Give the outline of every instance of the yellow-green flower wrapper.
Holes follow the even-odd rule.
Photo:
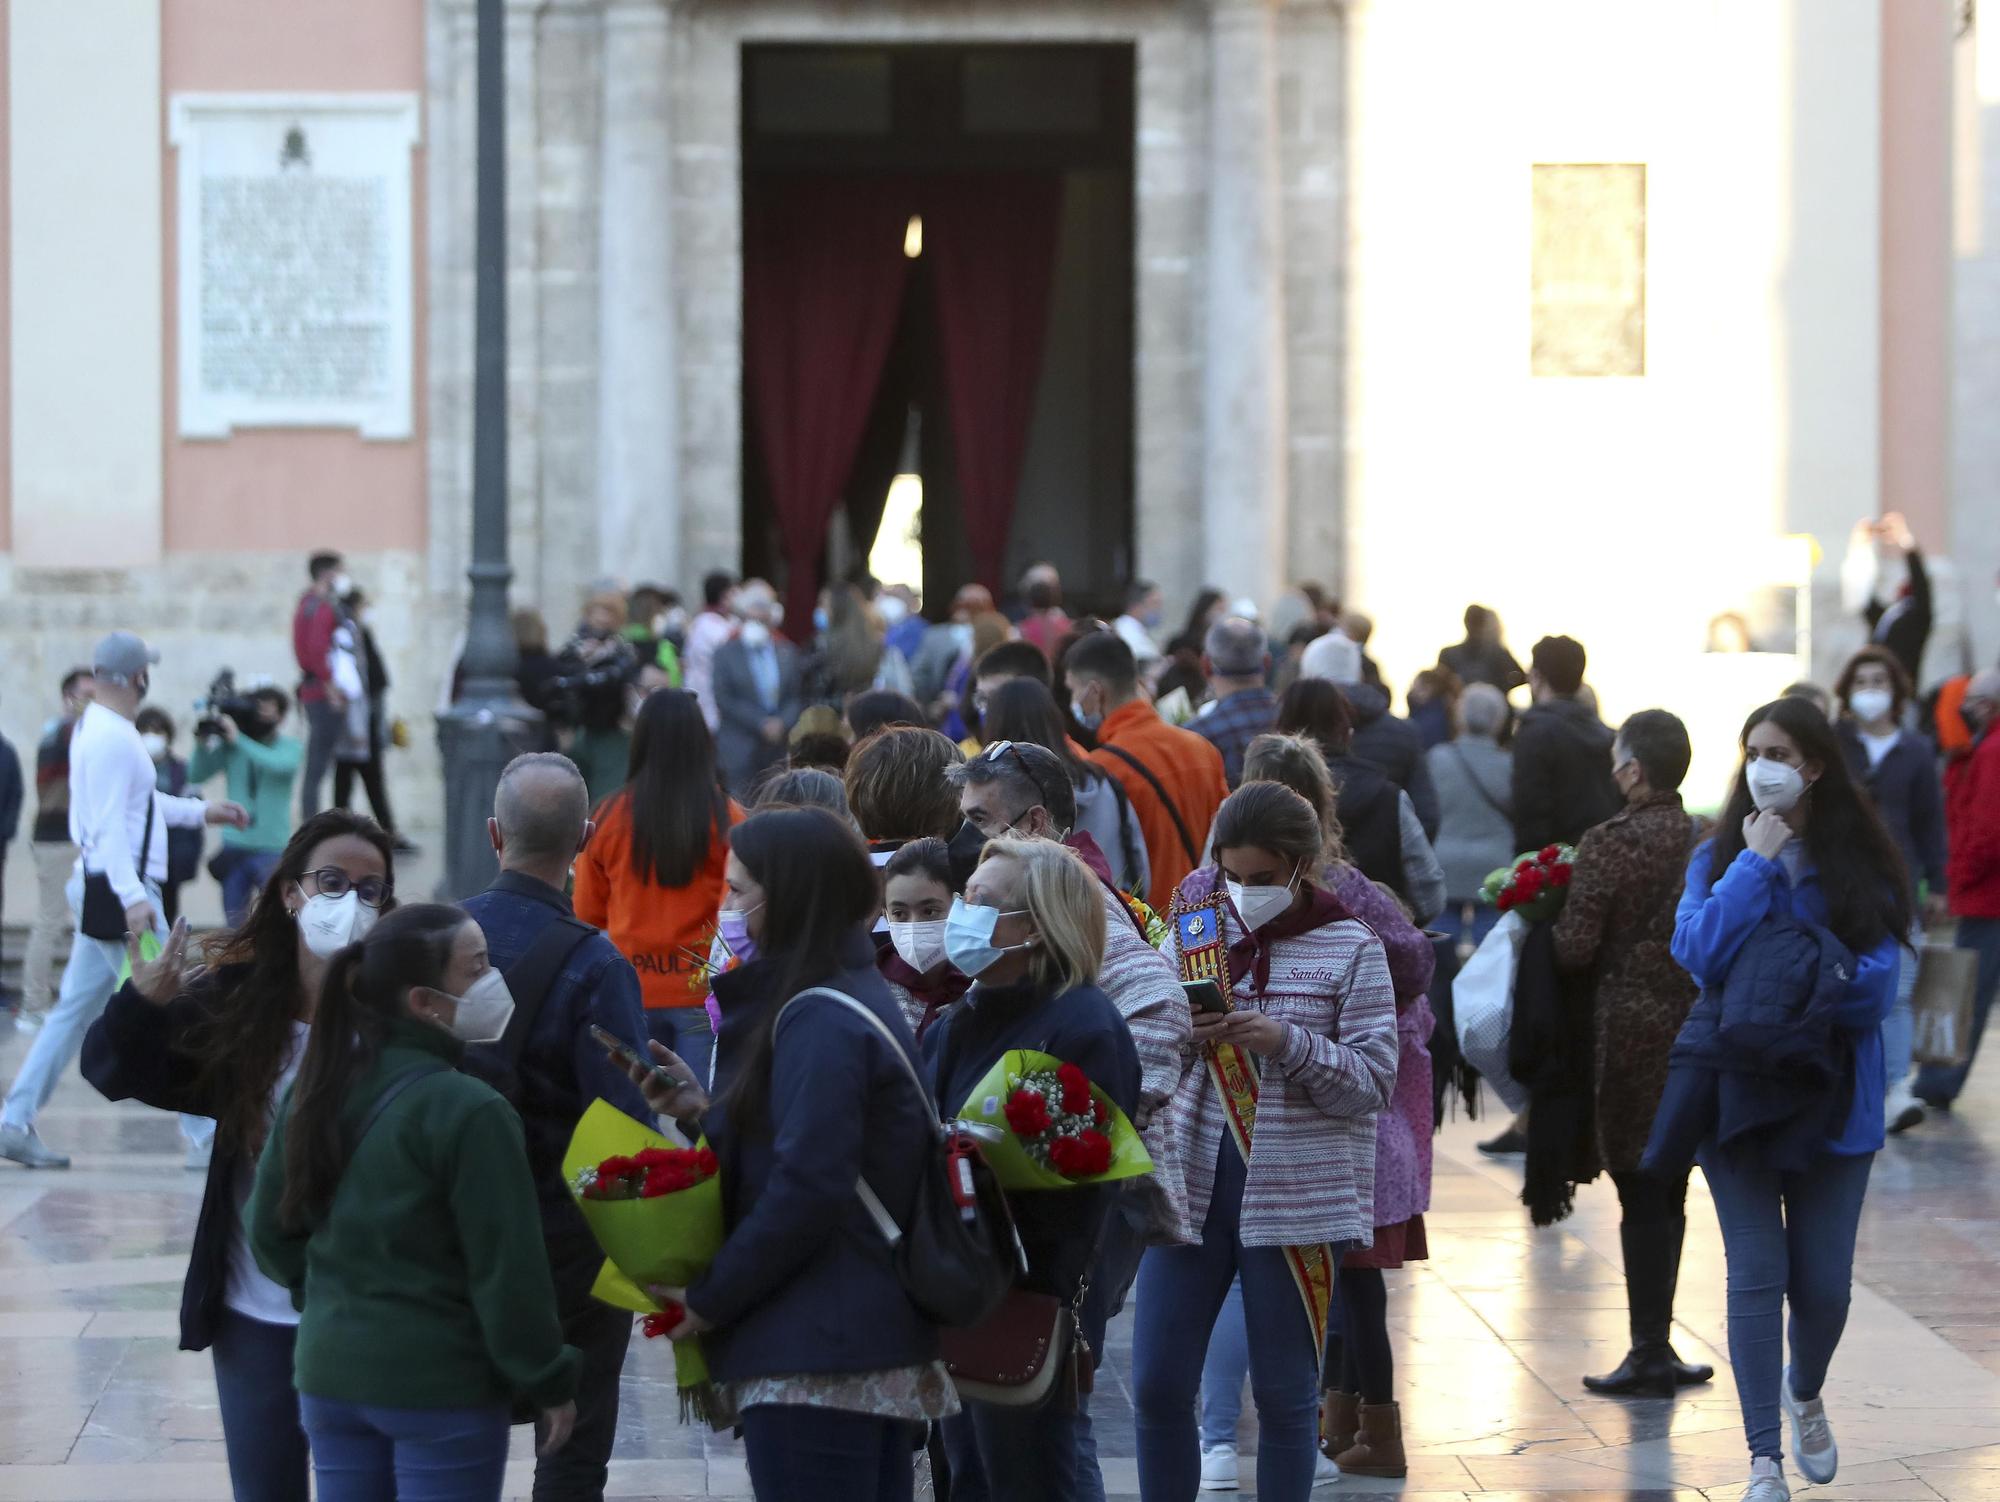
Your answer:
[[[592,1295],[600,1301],[641,1315],[659,1312],[661,1306],[645,1290],[645,1284],[662,1284],[684,1288],[706,1270],[725,1237],[719,1175],[680,1192],[646,1199],[602,1200],[584,1198],[577,1188],[578,1175],[612,1156],[631,1156],[647,1148],[672,1149],[680,1146],[600,1099],[593,1102],[579,1121],[562,1164],[566,1183],[607,1260],[593,1284]],[[707,1417],[711,1392],[709,1374],[697,1339],[674,1341],[676,1373],[684,1411]]]
[[[1093,1100],[1106,1106],[1107,1118],[1100,1129],[1112,1144],[1112,1166],[1103,1173],[1071,1178],[1038,1161],[1007,1123],[1004,1104],[1029,1073],[1058,1071],[1064,1061],[1039,1050],[1012,1050],[1003,1055],[974,1088],[958,1113],[960,1120],[974,1126],[984,1157],[1004,1190],[1060,1190],[1139,1177],[1151,1173],[1154,1165],[1138,1133],[1126,1115],[1094,1081],[1091,1087]]]

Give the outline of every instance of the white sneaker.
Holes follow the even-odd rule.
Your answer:
[[[1913,1095],[1906,1081],[1897,1084],[1889,1091],[1885,1104],[1886,1129],[1892,1134],[1901,1133],[1921,1123],[1926,1117],[1925,1106]]]
[[[1793,1393],[1791,1370],[1787,1365],[1781,1381],[1782,1404],[1791,1426],[1794,1457],[1802,1474],[1815,1484],[1826,1484],[1835,1478],[1838,1467],[1837,1445],[1826,1418],[1822,1399],[1800,1400]]]
[[[1781,1461],[1766,1457],[1753,1459],[1750,1484],[1741,1495],[1741,1502],[1788,1502],[1791,1495],[1783,1474]]]
[[[1332,1459],[1320,1454],[1317,1459],[1315,1474],[1312,1486],[1316,1488],[1341,1480],[1342,1474]]]
[[[1234,1444],[1202,1449],[1201,1453],[1200,1486],[1203,1491],[1236,1491],[1239,1487],[1238,1452]]]

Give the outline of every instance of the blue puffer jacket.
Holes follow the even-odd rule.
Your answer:
[[[1649,1171],[1678,1174],[1701,1145],[1713,1143],[1747,1154],[1752,1165],[1800,1168],[1818,1151],[1854,1156],[1879,1150],[1884,1140],[1882,1022],[1893,1005],[1898,968],[1897,942],[1889,937],[1858,958],[1826,930],[1827,908],[1814,870],[1805,865],[1794,884],[1781,865],[1745,850],[1711,883],[1711,842],[1693,854],[1677,915],[1672,954],[1704,988],[1675,1045],[1669,1079],[1643,1165]]]

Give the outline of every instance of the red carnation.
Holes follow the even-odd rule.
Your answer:
[[[1553,886],[1560,888],[1567,887],[1571,882],[1573,873],[1571,865],[1564,863],[1555,866],[1551,869],[1549,878]]]
[[[1106,1104],[1101,1100],[1094,1100],[1092,1104],[1092,1115],[1099,1126],[1105,1125],[1109,1119],[1109,1111]]]
[[[642,1333],[647,1338],[658,1338],[667,1336],[685,1320],[685,1311],[682,1305],[669,1301],[660,1312],[645,1315],[642,1321]]]
[[[1553,864],[1561,859],[1561,846],[1551,844],[1540,851],[1537,860],[1544,865]]]
[[[1540,893],[1546,880],[1540,868],[1530,867],[1518,872],[1511,888],[1517,901],[1523,903],[1533,901]]]
[[[1076,1140],[1083,1156],[1084,1165],[1081,1171],[1087,1175],[1101,1174],[1108,1171],[1112,1163],[1113,1151],[1110,1139],[1098,1131],[1086,1129]]]
[[[1087,1077],[1082,1070],[1073,1064],[1063,1063],[1058,1070],[1057,1077],[1061,1087],[1061,1103],[1063,1111],[1070,1114],[1082,1114],[1088,1111],[1092,1102],[1091,1088]]]
[[[1495,904],[1498,911],[1504,914],[1510,911],[1516,905],[1517,900],[1511,888],[1506,888],[1501,890],[1496,899]]]
[[[1051,1165],[1066,1178],[1082,1178],[1104,1173],[1111,1167],[1112,1151],[1109,1139],[1095,1130],[1088,1130],[1075,1137],[1059,1137],[1050,1146]]]
[[[1037,1137],[1050,1128],[1051,1122],[1046,1103],[1040,1094],[1024,1089],[1012,1093],[1004,1107],[1010,1129],[1018,1136],[1029,1138]]]
[[[708,1148],[701,1148],[696,1150],[695,1156],[698,1170],[704,1178],[713,1177],[719,1170],[719,1164],[716,1154]]]

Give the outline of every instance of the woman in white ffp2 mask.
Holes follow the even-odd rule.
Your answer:
[[[325,974],[319,1018],[293,1090],[264,1147],[246,1218],[253,1253],[268,1276],[296,1292],[313,1279],[298,1331],[294,1384],[323,1494],[391,1496],[397,1475],[423,1470],[442,1494],[496,1502],[502,1490],[512,1409],[521,1402],[540,1412],[541,1454],[561,1448],[574,1424],[578,1353],[563,1342],[532,1172],[516,1114],[490,1085],[456,1069],[467,1040],[496,1038],[512,1008],[478,925],[456,906],[422,903],[399,909],[337,955]]]
[[[1192,1023],[1196,1057],[1170,1104],[1170,1131],[1186,1149],[1187,1213],[1198,1243],[1149,1248],[1139,1274],[1133,1358],[1139,1487],[1146,1496],[1194,1496],[1200,1480],[1195,1411],[1204,1348],[1233,1280],[1240,1283],[1259,1427],[1258,1496],[1306,1502],[1316,1479],[1320,1366],[1335,1272],[1343,1249],[1366,1242],[1374,1225],[1375,1115],[1389,1104],[1399,1059],[1394,992],[1381,943],[1320,885],[1325,835],[1316,808],[1277,782],[1248,782],[1221,805],[1212,831],[1215,863],[1189,874],[1178,890],[1169,923],[1181,977],[1223,997],[1227,1010],[1197,1010]],[[1385,1477],[1404,1474],[1398,1408],[1389,1401],[1360,1405],[1347,1468]]]
[[[300,1499],[308,1495],[308,1448],[292,1383],[298,1320],[290,1290],[264,1274],[251,1251],[243,1218],[263,1143],[312,1033],[330,958],[394,906],[390,838],[370,819],[336,808],[313,816],[293,835],[239,927],[206,942],[203,966],[195,967],[187,925],[177,922],[159,956],[149,960],[133,946],[131,982],[115,994],[84,1042],[84,1074],[105,1095],[214,1120],[215,1132],[182,1307],[181,1345],[211,1352],[234,1494]]]

